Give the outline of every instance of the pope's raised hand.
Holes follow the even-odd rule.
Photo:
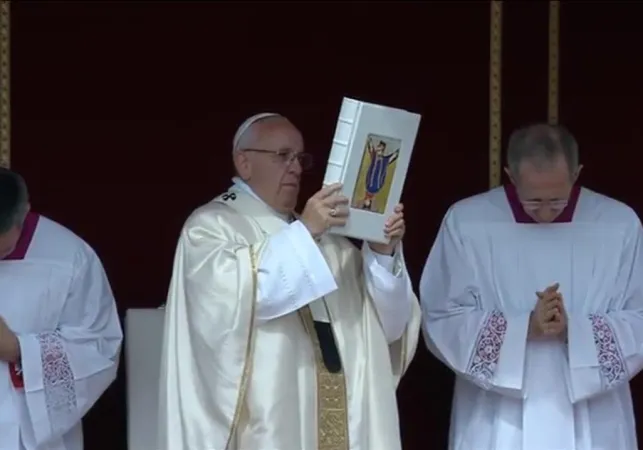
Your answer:
[[[349,214],[348,202],[348,198],[341,194],[342,183],[336,183],[324,187],[319,191],[309,198],[301,215],[300,220],[307,228],[313,237],[319,237],[329,228],[333,226],[341,226],[345,225]]]
[[[394,209],[394,214],[389,218],[385,224],[385,228],[384,230],[385,234],[390,240],[389,244],[372,243],[374,242],[369,243],[372,250],[378,253],[389,255],[392,255],[397,245],[403,238],[405,231],[405,223],[403,211],[404,207],[403,204],[397,204]]]

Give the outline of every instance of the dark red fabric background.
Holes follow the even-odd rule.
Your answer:
[[[408,225],[405,250],[412,279],[416,283],[445,209],[457,199],[488,188],[488,120],[489,2],[366,3],[264,3],[12,2],[12,167],[21,172],[30,184],[35,209],[71,227],[97,250],[111,279],[121,313],[132,307],[155,307],[164,302],[178,231],[190,211],[228,186],[231,175],[230,144],[235,128],[251,113],[274,110],[290,117],[302,130],[319,164],[306,180],[302,200],[319,188],[341,99],[345,95],[413,110],[424,116],[403,197]],[[643,11],[639,5],[573,3],[562,5],[561,118],[579,137],[589,185],[619,197],[641,210],[643,199],[640,189],[628,189],[628,184],[637,183],[638,166],[634,161],[643,143],[643,133],[638,125],[643,100],[640,46],[643,36],[634,19]],[[547,120],[547,2],[505,2],[503,65],[503,134],[526,122]],[[404,449],[446,449],[453,375],[426,352],[421,342],[415,360],[399,391]],[[86,418],[86,448],[126,449],[124,365],[120,377]]]

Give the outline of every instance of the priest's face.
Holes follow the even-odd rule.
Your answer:
[[[21,231],[20,227],[15,226],[10,229],[4,233],[0,233],[0,260],[12,253],[15,248],[20,237]]]
[[[251,148],[243,149],[241,156],[241,160],[237,162],[237,169],[242,177],[259,197],[279,213],[290,214],[296,206],[299,193],[302,170],[308,161],[309,156],[303,153],[304,145],[302,134],[288,120],[281,118],[269,120],[256,124],[256,137]]]
[[[570,194],[578,173],[572,175],[565,159],[562,155],[550,164],[539,164],[526,160],[520,164],[518,177],[512,177],[512,181],[515,185],[522,205],[526,213],[536,221],[542,223],[551,223],[560,215],[567,205]]]

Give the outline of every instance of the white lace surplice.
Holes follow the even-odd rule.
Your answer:
[[[18,336],[21,348],[21,364],[15,367],[0,361],[0,450],[82,450],[81,419],[116,376],[122,334],[114,299],[100,261],[90,247],[67,229],[43,217],[30,215],[30,221],[37,220],[32,238],[19,257],[0,261],[0,315]]]
[[[425,314],[424,329],[430,350],[457,373],[450,448],[461,450],[636,450],[635,424],[628,381],[639,372],[643,363],[643,259],[640,222],[633,211],[621,203],[583,188],[572,222],[552,224],[515,224],[503,188],[458,202],[447,213],[423,274],[420,292]],[[569,318],[568,342],[526,342],[529,314],[536,302],[536,292],[559,282]]]

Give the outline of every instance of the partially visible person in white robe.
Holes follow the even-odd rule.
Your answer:
[[[623,203],[579,186],[578,144],[563,126],[536,125],[517,130],[509,140],[507,172],[512,183],[457,202],[448,210],[423,271],[420,290],[425,340],[433,353],[456,373],[449,449],[458,450],[638,450],[636,432],[629,382],[641,369],[643,362],[643,254],[641,224],[635,212]]]
[[[114,298],[99,258],[83,240],[64,227],[45,217],[30,211],[26,186],[19,174],[0,167],[0,450],[83,450],[82,418],[116,377],[122,334]]]
[[[397,450],[402,449],[395,389],[415,353],[422,316],[406,270],[400,242],[405,230],[401,204],[385,230],[392,239],[389,245],[365,243],[361,252],[347,239],[325,233],[330,226],[346,224],[348,199],[338,194],[340,186],[327,186],[308,200],[300,217],[294,214],[302,171],[310,167],[310,156],[304,152],[302,135],[284,116],[267,113],[251,117],[240,127],[233,141],[233,156],[238,175],[229,190],[198,209],[187,220],[179,238],[167,303],[161,370],[159,444],[160,450]]]

